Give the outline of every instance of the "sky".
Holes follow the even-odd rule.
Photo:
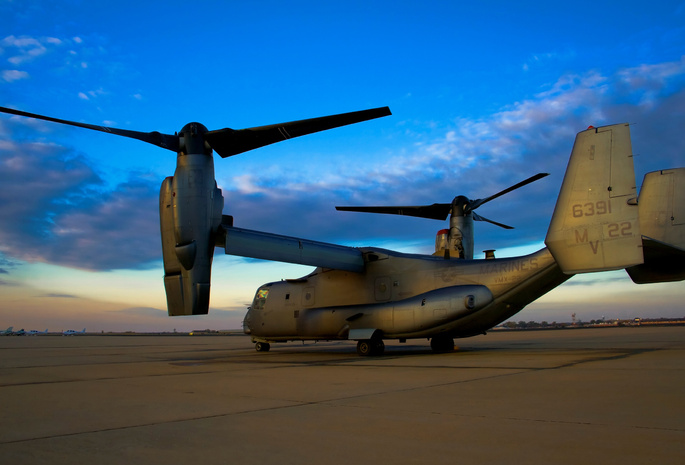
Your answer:
[[[551,175],[481,207],[477,213],[516,228],[510,231],[476,222],[476,259],[483,249],[497,249],[497,257],[514,256],[541,248],[576,133],[590,126],[630,122],[637,182],[649,171],[685,166],[685,1],[597,1],[589,5],[575,2],[348,1],[342,2],[296,1],[97,2],[76,0],[42,1],[0,0],[0,106],[76,121],[138,131],[172,133],[194,120],[211,129],[252,127],[389,105],[392,116],[286,141],[226,159],[215,158],[216,179],[225,199],[224,214],[233,215],[236,226],[352,246],[376,246],[414,253],[433,253],[435,233],[448,223],[425,219],[337,212],[334,205],[419,205],[450,202],[455,195],[484,198],[541,171]],[[311,267],[232,257],[216,250],[212,280],[211,310],[208,316],[169,318],[166,312],[157,203],[162,180],[174,173],[175,154],[151,145],[94,131],[0,114],[0,326],[57,331],[87,327],[88,331],[158,331],[238,328],[259,284],[307,275]],[[623,271],[577,276],[526,308],[512,320],[570,321],[573,312],[581,319],[683,316],[684,283],[634,285]]]

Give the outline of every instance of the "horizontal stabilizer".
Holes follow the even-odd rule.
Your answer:
[[[225,248],[225,254],[261,259],[321,267],[356,272],[362,272],[364,268],[364,260],[360,249],[274,234],[222,225],[225,232],[225,244],[219,244]]]
[[[626,123],[598,128],[592,128],[578,133],[545,241],[550,251],[564,273],[568,274],[619,269],[643,263],[642,244],[638,215],[637,196],[629,128]]]
[[[640,229],[643,236],[644,264],[628,268],[627,272],[635,283],[648,283],[678,281],[685,279],[685,168],[648,172],[644,178],[639,198]]]
[[[634,283],[641,284],[680,281],[685,279],[685,250],[644,237],[643,240],[644,263],[625,269]]]

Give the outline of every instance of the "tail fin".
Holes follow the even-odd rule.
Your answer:
[[[547,246],[564,273],[568,274],[619,269],[643,263],[643,255],[637,204],[637,195],[629,128],[627,123],[596,128],[591,127],[577,135],[558,199],[545,241]]]

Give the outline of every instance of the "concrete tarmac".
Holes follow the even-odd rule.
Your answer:
[[[456,341],[460,348],[452,353],[432,354],[426,341],[388,342],[384,356],[372,358],[357,357],[354,342],[274,344],[269,353],[257,353],[247,336],[49,336],[0,338],[0,460],[9,464],[166,464],[187,463],[216,464],[348,464],[352,463],[435,464],[685,464],[685,327],[637,327],[625,328],[500,332]]]

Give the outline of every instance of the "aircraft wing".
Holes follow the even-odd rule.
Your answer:
[[[225,248],[225,254],[261,259],[357,272],[358,273],[364,271],[364,260],[361,250],[357,248],[338,245],[234,227],[222,224],[223,233],[217,241],[217,247]]]

